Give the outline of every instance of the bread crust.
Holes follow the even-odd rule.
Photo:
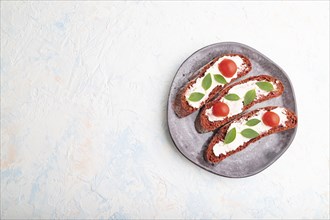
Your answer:
[[[203,108],[200,111],[195,121],[195,127],[198,132],[201,133],[209,132],[214,130],[239,117],[242,113],[256,104],[279,96],[283,93],[284,87],[281,81],[271,76],[267,75],[259,75],[257,76],[253,76],[235,83],[227,86],[222,90],[221,90],[219,94],[215,99],[210,102],[205,104]],[[218,121],[213,122],[208,120],[208,118],[206,114],[206,110],[212,107],[216,103],[220,101],[225,95],[227,95],[230,89],[237,85],[245,83],[252,80],[261,81],[273,82],[276,86],[276,90],[269,92],[266,96],[262,96],[252,102],[248,105],[244,106],[241,113],[228,117],[224,118],[224,120]]]
[[[173,105],[174,110],[177,116],[181,118],[187,116],[192,113],[199,109],[200,108],[195,108],[189,105],[188,101],[186,99],[185,94],[188,89],[195,83],[197,79],[202,77],[206,74],[206,70],[211,66],[219,59],[224,56],[237,56],[241,57],[243,61],[246,65],[246,68],[242,71],[238,72],[237,76],[236,78],[232,78],[230,82],[226,83],[228,84],[233,81],[245,75],[249,72],[251,71],[252,67],[250,60],[246,57],[240,54],[225,54],[227,55],[220,56],[215,58],[201,68],[193,75],[193,79],[191,80],[187,83],[179,90],[177,94],[174,102]],[[225,86],[221,85],[217,85],[212,91],[209,95],[208,99],[205,101],[201,103],[201,107],[206,103],[213,99],[215,95],[219,93],[219,91]]]
[[[272,111],[271,110],[278,107],[279,106],[267,106],[269,107],[260,108],[247,113],[242,116],[242,117],[231,122],[222,127],[212,138],[205,151],[204,158],[205,156],[206,161],[211,162],[209,163],[215,164],[220,162],[231,155],[244,149],[249,145],[257,141],[263,137],[279,132],[294,128],[297,124],[297,117],[294,112],[288,109],[286,109],[286,114],[288,119],[285,124],[285,126],[281,125],[270,129],[270,130],[255,138],[251,139],[247,142],[240,146],[235,150],[228,152],[226,155],[220,154],[218,158],[213,152],[213,146],[220,141],[224,141],[224,139],[231,124],[239,120],[248,118],[252,116],[257,112],[260,110]]]

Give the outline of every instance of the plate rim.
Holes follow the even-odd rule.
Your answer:
[[[292,95],[295,101],[294,104],[294,111],[298,118],[298,113],[295,92],[291,80],[286,72],[276,63],[262,53],[255,49],[249,46],[242,43],[230,41],[226,41],[224,42],[220,42],[211,44],[203,47],[199,49],[194,52],[184,60],[178,68],[171,82],[171,85],[168,93],[167,104],[167,127],[172,141],[176,148],[187,160],[201,168],[215,175],[234,179],[241,178],[245,178],[253,176],[265,170],[281,157],[288,149],[292,143],[295,138],[298,128],[298,122],[295,128],[293,128],[294,131],[289,142],[287,143],[287,147],[281,152],[275,156],[273,160],[261,169],[243,176],[233,176],[222,174],[217,173],[210,169],[207,169],[199,164],[195,162],[183,153],[177,145],[173,137],[169,123],[169,110],[172,105],[170,98],[174,80],[176,79],[178,73],[181,68],[186,62],[188,60],[194,55],[200,51],[209,47],[220,46],[226,44],[231,44],[236,45],[247,48],[252,51],[255,51],[264,57],[268,61],[273,64],[279,69],[281,70],[282,74],[284,74],[287,79],[292,91]]]

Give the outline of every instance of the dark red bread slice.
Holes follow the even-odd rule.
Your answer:
[[[242,113],[256,104],[279,96],[283,93],[284,87],[281,81],[271,76],[267,75],[260,75],[256,76],[253,76],[235,83],[227,86],[223,88],[215,99],[210,102],[206,103],[199,113],[200,114],[196,117],[195,124],[196,130],[201,133],[210,132],[239,117]],[[270,92],[265,96],[261,96],[249,104],[244,106],[240,114],[233,115],[229,117],[225,117],[222,121],[210,121],[206,114],[206,110],[212,107],[215,103],[219,102],[222,98],[228,94],[229,90],[238,85],[248,82],[249,81],[263,81],[272,82],[276,85],[276,89]]]
[[[205,152],[204,156],[207,161],[214,164],[220,162],[231,155],[244,149],[250,144],[255,142],[263,137],[279,132],[294,128],[297,124],[297,117],[293,111],[286,109],[287,120],[285,124],[285,126],[281,125],[274,127],[267,131],[268,132],[263,133],[255,138],[251,139],[240,146],[235,150],[226,153],[226,155],[222,154],[221,153],[218,157],[214,154],[213,149],[214,145],[221,141],[223,142],[227,133],[228,130],[231,124],[240,120],[246,120],[251,117],[252,117],[258,112],[261,110],[271,111],[279,106],[267,106],[269,107],[260,108],[256,110],[254,110],[243,115],[242,117],[235,120],[230,123],[227,124],[221,128],[219,130],[212,138]]]
[[[194,74],[193,75],[193,79],[186,83],[178,92],[176,96],[176,98],[173,104],[175,104],[173,106],[174,110],[178,117],[184,117],[194,112],[200,108],[206,103],[214,98],[215,95],[219,93],[220,90],[224,87],[223,85],[219,85],[215,87],[209,95],[209,96],[206,101],[202,102],[199,108],[195,108],[189,105],[188,101],[186,99],[185,94],[189,88],[195,84],[197,79],[202,77],[206,74],[206,70],[211,67],[214,63],[222,57],[225,56],[240,56],[243,61],[245,65],[245,68],[241,71],[237,73],[237,77],[233,78],[232,78],[230,82],[227,82],[227,84],[247,74],[252,68],[251,63],[248,58],[242,55],[238,54],[228,54],[220,57],[217,57],[201,68]]]

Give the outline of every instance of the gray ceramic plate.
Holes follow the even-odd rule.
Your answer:
[[[203,155],[206,145],[213,133],[200,134],[195,130],[194,121],[198,113],[198,111],[184,118],[178,118],[173,110],[173,103],[178,90],[185,84],[193,73],[212,59],[217,56],[232,53],[237,53],[242,54],[248,57],[252,63],[252,71],[241,79],[256,75],[265,74],[271,75],[281,80],[285,87],[285,91],[281,96],[256,105],[249,110],[271,105],[283,106],[292,110],[297,113],[296,104],[293,88],[287,75],[279,66],[262,54],[254,49],[243,44],[231,42],[224,42],[210,45],[199,50],[193,54],[186,60],[183,63],[178,70],[172,83],[169,95],[168,104],[168,124],[170,133],[173,141],[178,149],[185,157],[198,166],[215,174],[227,177],[237,178],[250,176],[256,174],[269,166],[274,162],[287,150],[294,138],[297,128],[268,136],[248,146],[246,149],[231,156],[216,165],[212,165],[205,161]]]

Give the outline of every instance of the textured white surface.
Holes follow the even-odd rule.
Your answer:
[[[1,2],[1,218],[211,218],[329,218],[329,2],[280,2],[276,3],[254,2],[184,2],[93,2]],[[299,128],[295,139],[288,151],[275,163],[263,172],[249,178],[239,179],[222,178],[202,170],[181,156],[172,143],[167,130],[166,119],[167,96],[171,82],[178,67],[192,52],[206,45],[223,41],[236,41],[252,46],[276,62],[289,74],[296,92],[299,118]]]

